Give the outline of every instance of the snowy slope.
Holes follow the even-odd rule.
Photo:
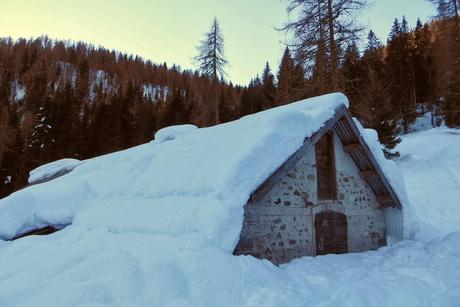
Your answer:
[[[58,224],[73,223],[66,228],[50,236],[28,237],[12,242],[0,240],[0,306],[319,306],[458,306],[460,301],[460,229],[454,225],[460,209],[454,202],[445,211],[446,203],[438,201],[441,194],[422,191],[417,178],[437,174],[437,180],[430,180],[431,189],[442,192],[445,184],[456,186],[442,175],[449,168],[451,178],[458,178],[460,170],[454,163],[459,160],[458,131],[443,129],[435,129],[406,136],[398,149],[401,153],[400,165],[421,226],[416,241],[403,241],[395,245],[364,253],[302,258],[280,267],[248,256],[232,256],[231,251],[238,236],[242,220],[242,207],[251,189],[301,144],[304,135],[298,132],[320,127],[333,108],[344,102],[342,95],[333,95],[324,101],[328,106],[317,109],[305,102],[289,106],[275,112],[267,112],[211,129],[185,129],[188,133],[169,136],[173,131],[166,130],[164,142],[154,142],[125,151],[85,161],[70,173],[51,182],[33,186],[0,201],[0,235],[7,238],[30,227],[53,221]],[[460,189],[449,189],[449,200],[460,199]],[[238,124],[236,134],[222,142],[218,139],[235,129]],[[421,230],[425,225],[431,225],[430,231]],[[421,199],[426,199],[424,207],[420,207]],[[190,165],[189,160],[195,158],[196,164]],[[431,149],[427,151],[427,144],[433,144]],[[432,166],[427,162],[436,158]]]

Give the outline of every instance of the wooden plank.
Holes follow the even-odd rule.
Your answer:
[[[359,130],[353,120],[349,112],[345,112],[344,117],[353,134],[359,138],[359,143],[363,146],[363,150],[366,156],[377,173],[384,187],[387,191],[389,195],[393,198],[394,202],[399,209],[403,208],[402,207],[399,199],[396,195],[388,181],[374,157],[369,148],[360,134]]]
[[[346,153],[350,153],[354,151],[361,150],[363,148],[361,144],[359,143],[355,143],[353,144],[348,144],[343,146],[344,150]]]
[[[325,125],[310,137],[305,139],[304,143],[300,149],[296,152],[267,178],[251,195],[249,201],[256,202],[258,201],[288,172],[306,153],[326,132],[334,128],[335,124],[340,120],[350,129],[350,133],[358,139],[357,143],[361,144],[363,153],[369,160],[372,166],[377,173],[385,189],[392,198],[397,207],[401,209],[401,204],[399,200],[375,159],[369,148],[365,142],[353,120],[348,110],[345,106],[341,106],[336,111],[334,117],[328,120]]]
[[[267,192],[271,190],[276,183],[291,169],[295,166],[295,165],[322,136],[328,131],[332,129],[338,120],[348,113],[348,109],[343,105],[337,108],[334,116],[325,122],[324,126],[311,136],[305,139],[303,145],[293,154],[264,181],[251,195],[249,201],[254,202],[258,202]]]
[[[381,195],[377,197],[377,201],[384,206],[387,205],[393,205],[394,203],[394,202],[393,198],[389,195]]]

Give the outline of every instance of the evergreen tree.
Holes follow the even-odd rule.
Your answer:
[[[390,91],[391,95],[391,102],[401,120],[404,132],[407,133],[411,124],[413,123],[416,117],[416,104],[414,92],[414,78],[411,54],[411,40],[406,19],[403,17],[402,23],[395,19],[387,46],[387,53],[386,60],[388,75],[391,79]]]
[[[275,106],[276,90],[275,79],[273,74],[272,73],[268,61],[265,66],[264,70],[262,74],[262,92],[261,103],[264,109],[267,109]]]
[[[412,54],[412,60],[414,84],[415,100],[420,107],[423,114],[425,111],[425,105],[428,105],[431,110],[431,103],[435,100],[436,94],[435,95],[434,71],[431,47],[430,48],[431,38],[431,32],[427,23],[424,26],[418,18],[416,27],[413,33],[413,38],[411,54]]]
[[[281,60],[278,72],[277,79],[277,88],[276,105],[281,105],[306,97],[305,93],[304,74],[303,68],[299,65],[295,64],[288,47],[286,47]]]
[[[292,75],[294,67],[294,62],[290,54],[290,51],[288,47],[286,47],[280,64],[278,73],[277,78],[278,82],[277,97],[277,105],[281,105],[290,102],[291,97],[292,93]]]
[[[366,48],[365,46],[366,51],[364,52],[370,53],[374,52],[380,48],[382,47],[382,45],[379,40],[375,34],[376,33],[372,30],[370,30],[368,34]]]
[[[401,140],[397,136],[397,117],[391,104],[390,83],[383,58],[383,46],[375,35],[373,31],[369,31],[366,47],[360,59],[356,45],[352,45],[347,49],[343,66],[344,74],[346,78],[346,92],[349,96],[351,101],[351,111],[354,116],[358,117],[364,126],[377,130],[379,137],[379,141],[385,146],[384,152],[387,157],[397,156],[398,152],[392,152],[395,147]]]
[[[364,74],[363,70],[364,68],[361,62],[358,48],[355,42],[352,42],[347,48],[345,52],[342,70],[342,74],[344,79],[344,90],[348,97],[352,103],[352,109],[355,109],[355,106],[359,105],[358,100],[360,100],[360,94],[363,86],[362,79]]]

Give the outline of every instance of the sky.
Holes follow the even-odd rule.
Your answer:
[[[157,63],[165,62],[170,66],[174,63],[185,69],[195,68],[192,59],[197,53],[196,48],[210,27],[213,18],[217,17],[221,24],[225,43],[225,53],[229,62],[227,79],[238,84],[247,84],[256,74],[260,74],[267,60],[275,74],[285,47],[286,35],[274,29],[288,20],[286,9],[287,0],[77,0],[0,0],[0,36],[23,37],[36,37],[45,34],[52,38],[76,40],[88,42],[98,46],[138,55]],[[428,21],[435,12],[434,7],[426,0],[374,0],[372,4],[358,16],[360,22],[375,31],[381,40],[385,41],[395,17],[405,15],[411,27],[415,25],[418,16],[423,21]]]

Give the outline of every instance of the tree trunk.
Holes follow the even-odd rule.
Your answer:
[[[337,91],[338,89],[338,78],[337,74],[338,68],[338,58],[335,41],[334,24],[333,10],[332,3],[333,0],[328,0],[328,28],[329,32],[330,56],[331,74],[332,90]]]

